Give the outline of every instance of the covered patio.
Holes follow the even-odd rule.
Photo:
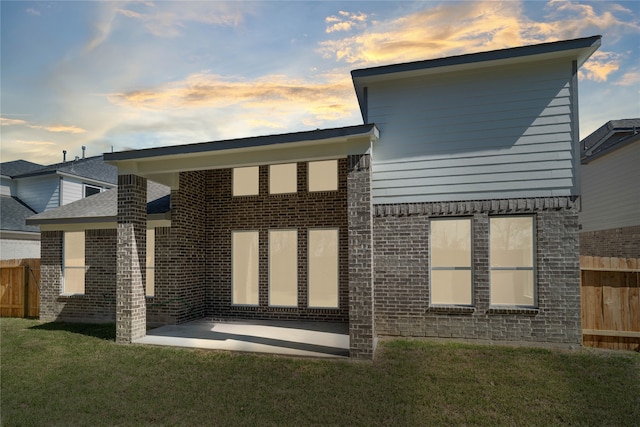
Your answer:
[[[209,319],[200,319],[191,322],[175,325],[168,325],[147,331],[147,335],[132,341],[137,344],[160,345],[203,349],[276,354],[292,356],[331,358],[349,357],[349,325],[344,323],[273,320],[253,320],[249,321],[233,320],[216,321]]]

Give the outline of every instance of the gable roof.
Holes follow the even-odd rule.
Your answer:
[[[14,197],[2,195],[4,196],[0,196],[0,229],[3,231],[39,232],[38,226],[26,225],[25,219],[35,214],[35,212],[16,198]]]
[[[418,61],[353,70],[351,75],[363,118],[367,122],[365,87],[369,84],[376,82],[463,70],[469,70],[494,66],[498,66],[561,58],[569,58],[577,60],[578,68],[600,47],[602,36],[596,35],[590,37],[567,40],[475,53]]]
[[[32,169],[13,176],[15,178],[22,178],[46,175],[49,174],[62,173],[112,184],[117,184],[117,168],[104,162],[102,155],[68,161]]]
[[[585,138],[580,142],[581,156],[581,163],[586,164],[605,154],[618,149],[630,143],[640,140],[640,118],[627,119],[613,120],[609,121]]]
[[[4,176],[13,177],[29,173],[42,168],[46,166],[24,160],[16,160],[12,161],[0,163],[0,174]]]
[[[111,189],[62,206],[58,208],[43,212],[29,217],[26,222],[30,225],[61,224],[71,224],[105,222],[117,222],[117,189]],[[152,181],[147,182],[147,214],[158,216],[162,219],[169,219],[166,214],[170,212],[170,188]]]

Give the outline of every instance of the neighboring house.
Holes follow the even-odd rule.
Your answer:
[[[26,226],[25,219],[37,213],[44,212],[111,188],[115,188],[117,181],[117,168],[104,162],[101,155],[50,165],[42,165],[22,160],[0,163],[1,189],[0,202],[2,212],[0,234],[0,259],[40,258],[40,234],[37,226]]]
[[[580,255],[607,257],[640,258],[640,118],[609,121],[581,141],[581,173],[582,191],[580,219]]]
[[[204,317],[218,319],[285,319],[343,322],[349,324],[351,358],[372,358],[378,336],[397,335],[581,345],[578,220],[578,176],[579,156],[577,94],[578,69],[600,45],[600,36],[352,71],[352,77],[365,124],[356,126],[105,154],[105,161],[118,167],[117,209],[112,199],[109,224],[86,213],[87,220],[63,213],[64,208],[32,217],[27,223],[42,226],[42,320],[116,321],[117,342],[129,343],[144,336],[148,325],[184,322]],[[150,180],[171,187],[170,211],[155,219],[149,209]]]

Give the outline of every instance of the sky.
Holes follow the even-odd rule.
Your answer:
[[[0,145],[0,161],[23,159],[42,164],[62,162],[62,150],[67,150],[67,160],[81,155],[81,146],[87,146],[86,156],[109,152],[363,124],[350,75],[351,70],[602,34],[602,46],[582,67],[579,74],[580,135],[581,139],[611,119],[640,118],[640,1],[575,2],[555,1],[416,1],[258,1],[254,2],[184,1],[38,1],[0,1]]]

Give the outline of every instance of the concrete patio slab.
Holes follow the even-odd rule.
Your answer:
[[[134,343],[156,345],[245,352],[267,353],[297,356],[340,358],[349,356],[349,345],[348,324],[289,321],[215,321],[202,319],[178,325],[167,325],[148,331],[145,337],[135,340]]]

